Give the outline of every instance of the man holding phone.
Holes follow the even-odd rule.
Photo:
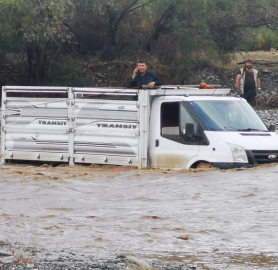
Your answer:
[[[162,84],[161,80],[154,74],[150,72],[146,71],[147,70],[147,66],[145,62],[143,61],[138,61],[137,64],[136,68],[134,70],[133,74],[127,82],[126,85],[127,88],[137,88],[141,87],[150,88],[154,88],[154,86],[158,86]]]

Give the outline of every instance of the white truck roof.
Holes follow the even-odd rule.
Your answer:
[[[227,95],[230,93],[230,89],[222,88],[217,87],[219,86],[212,87],[214,86],[207,86],[211,88],[207,89],[200,89],[195,86],[162,86],[158,89],[150,90],[150,95],[153,96],[166,96],[170,95],[181,96],[193,96],[202,95],[200,96],[207,95]]]
[[[228,100],[239,101],[237,100],[246,101],[243,99],[238,97],[224,96],[216,96],[207,95],[203,96],[164,96],[158,97],[158,99],[169,100],[178,100],[176,99],[187,101],[191,101],[208,100]]]

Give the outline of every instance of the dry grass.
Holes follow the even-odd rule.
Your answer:
[[[35,264],[36,262],[37,261],[29,257],[25,257],[25,256],[21,254],[22,255],[16,256],[14,256],[14,259],[13,264],[18,265],[22,265]]]
[[[20,231],[18,231],[16,227],[11,227],[11,231],[6,240],[4,244],[8,246],[9,251],[13,257],[13,264],[18,265],[32,265],[36,264],[35,256],[37,243],[36,245],[36,240],[35,236],[29,236],[25,234],[27,233]]]
[[[127,264],[124,266],[129,267],[125,269],[134,270],[155,270],[152,266],[151,268],[143,266],[142,266],[129,263],[125,263]]]
[[[274,51],[257,51],[253,52],[239,52],[232,54],[231,55],[231,60],[228,64],[223,67],[228,68],[233,68],[238,65],[238,63],[244,62],[246,59],[250,58],[254,60],[256,65],[256,61],[261,60],[265,60],[271,62],[277,62],[278,60],[278,52]]]

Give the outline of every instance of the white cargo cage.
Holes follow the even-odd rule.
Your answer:
[[[244,99],[226,96],[231,89],[199,89],[194,86],[162,86],[158,89],[151,89],[141,90],[118,88],[85,88],[63,87],[29,87],[7,86],[2,88],[2,121],[1,144],[2,163],[11,160],[24,160],[58,162],[66,162],[71,165],[79,163],[112,164],[116,165],[135,166],[142,168],[149,166],[171,168],[189,168],[201,161],[211,162],[215,164],[229,164],[228,166],[253,164],[257,162],[252,149],[247,149],[243,146],[236,148],[238,144],[232,137],[240,136],[250,141],[253,133],[248,128],[244,131],[227,129],[221,143],[213,128],[207,128],[189,111],[190,120],[186,120],[186,115],[181,110],[187,110],[183,102],[224,101],[234,103],[239,101],[249,106]],[[261,122],[264,130],[256,130],[255,136],[259,143],[265,143],[269,138],[274,148],[271,149],[268,142],[266,148],[255,147],[257,151],[266,150],[272,162],[278,158],[278,142],[276,134],[272,132]],[[171,120],[168,116],[175,111],[181,114],[177,120]],[[55,97],[35,97],[39,95],[53,96],[53,92]],[[162,119],[165,114],[162,109],[168,113],[166,119]],[[227,117],[235,117],[229,112]],[[167,124],[167,119],[173,122]],[[249,136],[241,135],[246,132]],[[240,152],[244,148],[246,153]]]

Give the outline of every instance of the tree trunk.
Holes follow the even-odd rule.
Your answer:
[[[45,78],[46,69],[47,63],[47,59],[46,55],[43,51],[39,46],[35,44],[30,44],[32,45],[27,46],[26,52],[27,52],[28,72],[29,84],[32,85],[38,85],[36,86],[42,85],[43,82]]]

